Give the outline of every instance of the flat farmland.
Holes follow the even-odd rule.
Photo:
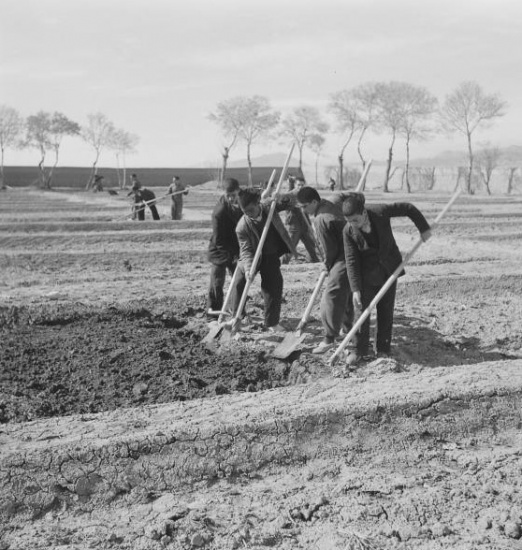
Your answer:
[[[264,334],[259,324],[263,304],[256,280],[246,307],[252,322],[231,344],[206,346],[202,341],[208,330],[205,298],[209,274],[206,252],[211,232],[210,215],[219,193],[208,185],[192,188],[185,201],[184,220],[171,222],[168,201],[159,201],[160,221],[152,221],[147,209],[145,222],[131,221],[128,197],[64,189],[50,192],[19,188],[0,193],[0,477],[0,548],[292,548],[519,549],[522,535],[522,405],[522,196],[461,196],[412,259],[398,285],[392,358],[372,361],[342,378],[334,377],[325,360],[309,353],[322,337],[317,305],[303,345],[285,361],[275,360],[270,353],[283,336]],[[321,268],[300,259],[282,267],[285,287],[282,314],[290,328],[297,325]],[[410,201],[432,222],[450,199],[448,193],[384,194],[369,190],[366,202]],[[402,252],[408,251],[419,237],[409,219],[397,219],[393,229]]]

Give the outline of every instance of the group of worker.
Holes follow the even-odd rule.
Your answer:
[[[323,328],[323,339],[311,352],[315,354],[323,354],[335,346],[336,339],[348,333],[359,314],[365,310],[403,260],[391,229],[391,217],[409,217],[420,232],[423,242],[431,236],[430,226],[422,213],[411,203],[403,202],[367,205],[364,194],[356,192],[337,192],[327,200],[321,197],[316,188],[306,185],[303,177],[288,180],[290,191],[273,197],[269,193],[241,187],[236,179],[230,178],[223,181],[223,193],[212,212],[212,233],[208,250],[208,259],[211,264],[210,281],[207,302],[209,316],[218,316],[223,308],[226,273],[232,275],[238,269],[231,292],[227,312],[236,314],[246,282],[252,276],[259,272],[264,303],[263,328],[271,332],[283,332],[287,330],[281,323],[281,308],[283,296],[283,277],[280,264],[298,256],[296,248],[300,239],[306,247],[309,262],[321,262],[327,275],[320,306],[320,315]],[[390,356],[396,288],[396,279],[380,300],[376,308],[377,316],[375,346],[370,346],[370,319],[366,319],[352,341],[346,357],[346,365],[358,365],[377,356]],[[252,266],[271,207],[275,200],[275,209],[263,244],[258,264],[253,271]]]
[[[131,174],[131,189],[127,196],[132,196],[134,198],[131,215],[133,220],[137,219],[141,221],[145,221],[145,209],[149,207],[153,220],[161,220],[156,205],[157,200],[155,193],[142,185],[135,173]],[[183,195],[187,195],[189,191],[181,181],[179,176],[174,176],[165,196],[171,196],[171,220],[181,220],[183,211]]]

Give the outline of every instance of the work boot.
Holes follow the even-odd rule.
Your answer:
[[[312,354],[322,354],[329,350],[333,348],[335,344],[327,339],[324,339],[319,345],[312,350]]]

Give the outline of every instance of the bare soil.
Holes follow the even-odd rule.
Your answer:
[[[407,267],[407,274],[399,281],[392,359],[372,362],[352,372],[344,383],[365,389],[360,398],[403,380],[418,380],[421,385],[451,375],[454,387],[465,393],[468,389],[467,374],[475,369],[484,393],[462,397],[472,410],[485,408],[513,421],[493,427],[491,414],[480,415],[482,424],[464,431],[461,412],[439,418],[442,437],[419,429],[400,437],[399,427],[388,431],[378,421],[367,445],[355,447],[336,435],[314,455],[275,461],[260,467],[171,486],[90,507],[77,502],[67,507],[61,498],[42,513],[2,512],[0,526],[0,548],[331,548],[522,548],[520,394],[516,387],[509,396],[495,394],[500,373],[519,372],[522,353],[522,199],[518,197],[462,197]],[[269,336],[257,325],[263,306],[256,287],[247,306],[254,323],[229,346],[207,346],[201,343],[209,328],[205,313],[205,294],[208,281],[206,247],[210,233],[209,214],[218,194],[204,187],[189,194],[183,222],[167,221],[167,203],[160,205],[161,222],[125,220],[129,208],[123,197],[67,191],[45,193],[24,189],[2,192],[0,234],[0,437],[6,436],[5,457],[17,452],[13,441],[23,441],[34,425],[45,429],[85,415],[102,436],[104,414],[145,414],[151,406],[194,402],[196,407],[249,394],[253,404],[269,390],[275,406],[283,406],[289,398],[285,391],[299,383],[309,388],[337,383],[326,363],[308,353],[322,336],[318,318],[311,321],[304,345],[284,362],[269,355],[282,336]],[[294,262],[283,268],[285,283],[284,319],[295,328],[319,272],[319,265]],[[369,192],[367,202],[409,200],[433,220],[449,198],[446,194],[383,195]],[[408,220],[400,220],[394,225],[399,246],[406,252],[417,237]],[[420,414],[417,425],[427,420]]]

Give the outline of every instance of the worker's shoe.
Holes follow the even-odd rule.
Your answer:
[[[319,345],[312,350],[312,354],[322,354],[328,351],[334,347],[335,346],[334,342],[329,342],[325,340],[323,340]]]
[[[287,330],[283,325],[279,324],[269,327],[267,327],[267,331],[273,333],[282,332],[286,332]]]
[[[352,350],[347,354],[345,362],[346,366],[351,367],[359,365],[364,362],[364,357],[355,350]]]

